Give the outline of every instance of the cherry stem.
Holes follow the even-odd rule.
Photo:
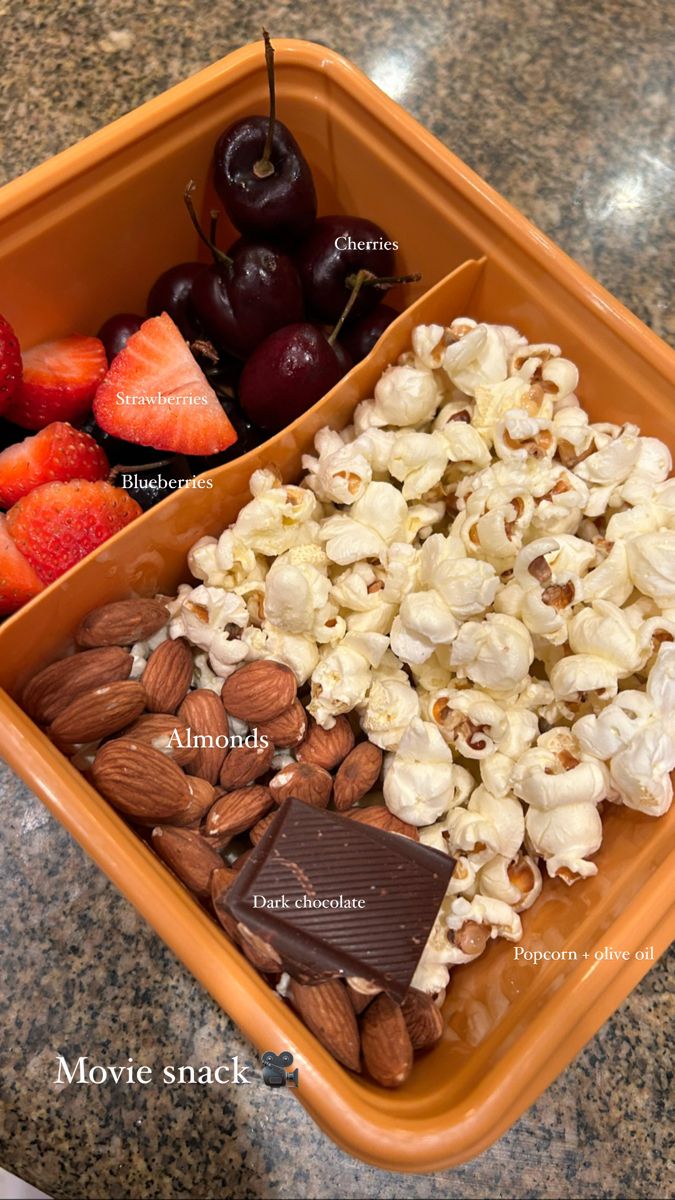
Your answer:
[[[400,276],[382,277],[378,277],[367,271],[348,276],[346,283],[349,288],[354,287],[357,278],[359,274],[363,273],[366,277],[363,281],[363,286],[369,286],[378,287],[384,290],[399,284],[419,282],[422,277],[420,273],[416,273]]]
[[[173,457],[146,464],[118,465],[111,469],[107,481],[109,484],[113,484],[116,478],[122,473],[130,473],[147,470],[154,468],[159,468],[170,465],[173,461]]]
[[[355,303],[361,288],[368,280],[370,273],[365,270],[360,270],[347,281],[351,290],[349,298],[342,313],[327,340],[331,346],[335,343]]]
[[[209,249],[213,256],[215,262],[231,267],[234,260],[219,250],[212,239],[206,235],[201,225],[195,209],[192,197],[197,185],[193,180],[189,180],[184,192],[184,201],[189,215],[193,225],[198,235],[203,242]]]
[[[263,28],[262,33],[265,45],[265,58],[268,78],[269,98],[269,116],[267,132],[262,157],[253,165],[253,173],[257,178],[262,179],[271,176],[275,171],[274,165],[271,160],[271,156],[276,116],[276,104],[274,58],[274,52],[267,29]]]

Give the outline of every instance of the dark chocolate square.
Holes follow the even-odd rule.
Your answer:
[[[398,1003],[404,998],[450,881],[455,861],[441,852],[404,837],[289,799],[282,807],[226,895],[224,905],[233,917],[269,944],[280,956],[284,969],[304,983],[337,977],[361,977],[384,989]],[[284,907],[270,904],[285,900]]]

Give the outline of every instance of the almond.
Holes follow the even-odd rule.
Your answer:
[[[273,800],[268,788],[257,785],[226,793],[218,798],[209,812],[205,823],[204,832],[218,848],[223,848],[235,834],[248,830],[264,816],[272,806]]]
[[[27,684],[22,694],[22,705],[32,718],[40,724],[48,724],[76,697],[105,684],[127,679],[131,672],[133,661],[132,656],[122,648],[114,646],[86,651],[55,662],[38,672]]]
[[[276,812],[271,812],[260,820],[249,830],[249,835],[251,841],[255,846],[260,841],[275,818]]]
[[[334,781],[333,798],[335,807],[339,812],[349,809],[370,792],[379,778],[382,767],[383,757],[381,749],[367,741],[359,744],[349,753],[340,766]]]
[[[413,1048],[401,1007],[393,1002],[385,993],[380,993],[366,1009],[361,1020],[361,1037],[364,1063],[368,1072],[374,1080],[382,1086],[392,1088],[400,1087],[409,1076],[413,1066]]]
[[[293,672],[286,665],[270,660],[256,660],[241,667],[225,680],[221,694],[221,699],[226,712],[250,725],[270,721],[288,709],[296,697],[297,685]]]
[[[192,826],[199,828],[205,816],[216,801],[218,794],[213,786],[202,778],[194,776],[187,779],[190,798],[182,820],[174,822],[178,824]]]
[[[144,641],[156,633],[167,623],[169,616],[166,606],[156,599],[136,599],[110,603],[95,609],[83,618],[75,634],[75,643],[84,648],[116,645],[121,646],[130,646],[139,641]]]
[[[238,944],[239,938],[237,922],[224,908],[223,901],[226,894],[236,877],[235,872],[226,866],[221,866],[211,874],[211,899],[213,908],[220,923],[232,942]]]
[[[360,1071],[360,1045],[359,1032],[355,1014],[345,984],[340,980],[331,980],[314,984],[303,984],[292,979],[289,989],[289,998],[307,1026],[338,1061],[353,1071]]]
[[[164,755],[145,744],[128,738],[120,738],[105,743],[98,751],[92,767],[92,776],[97,789],[114,807],[141,825],[169,824],[180,823],[188,808],[191,798],[188,779],[177,765]]]
[[[281,967],[281,960],[274,948],[261,937],[251,931],[244,924],[238,923],[237,929],[239,944],[246,957],[256,969],[266,974],[273,973],[278,973]]]
[[[402,1004],[401,1008],[413,1049],[418,1050],[428,1049],[435,1045],[442,1036],[444,1028],[444,1021],[440,1010],[433,1000],[431,996],[414,988],[410,988]]]
[[[259,738],[266,737],[278,749],[286,749],[297,746],[305,736],[308,726],[308,719],[307,714],[301,702],[296,698],[291,706],[277,717],[270,721],[257,724]]]
[[[223,741],[222,745],[207,745],[196,749],[195,756],[188,768],[188,774],[202,777],[215,786],[218,781],[219,773],[227,751],[225,739],[229,737],[229,726],[228,719],[218,695],[209,689],[199,689],[187,694],[178,711],[178,716],[190,731],[193,743],[196,738]]]
[[[187,887],[201,899],[208,899],[211,894],[211,877],[214,870],[222,868],[222,860],[214,848],[197,832],[181,828],[173,828],[169,826],[154,827],[151,837],[152,846],[162,860]]]
[[[235,747],[227,753],[220,772],[220,786],[226,789],[231,790],[243,787],[259,778],[269,770],[275,750],[272,743],[258,745]]]
[[[68,704],[52,723],[48,731],[51,738],[61,745],[71,745],[97,741],[121,730],[144,711],[146,700],[144,688],[138,681],[128,679],[107,684],[79,696]]]
[[[363,992],[354,987],[348,979],[347,984],[347,988],[350,1001],[354,1010],[355,1014],[360,1015],[371,1002],[374,998],[375,992]]]
[[[136,741],[144,742],[173,760],[181,767],[191,763],[197,755],[197,750],[187,744],[189,737],[188,728],[172,714],[150,713],[141,716],[125,731],[125,735]],[[179,741],[181,745],[173,744]]]
[[[298,748],[297,756],[300,761],[312,764],[330,770],[342,762],[354,747],[355,737],[349,721],[344,715],[339,715],[332,729],[324,729],[313,720],[310,720],[307,736]]]
[[[192,652],[187,642],[182,638],[165,640],[152,652],[142,676],[142,681],[147,697],[147,707],[149,711],[161,713],[174,713],[184,700],[192,680],[193,668]]]
[[[329,802],[333,783],[332,777],[327,770],[309,763],[294,762],[285,767],[271,780],[269,785],[272,796],[276,804],[280,805],[291,796],[317,808],[326,808]]]
[[[382,804],[361,808],[357,808],[344,812],[345,816],[393,833],[401,834],[419,842],[419,834],[417,828],[399,819]]]

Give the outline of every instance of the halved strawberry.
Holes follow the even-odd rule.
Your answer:
[[[115,358],[95,397],[94,412],[97,423],[105,432],[122,439],[157,449],[192,455],[211,455],[224,450],[236,440],[237,434],[176,325],[166,312],[145,321],[139,330],[130,337],[125,347]]]
[[[22,374],[22,359],[18,340],[11,326],[4,316],[0,316],[0,414],[4,413],[21,380]]]
[[[94,395],[107,370],[107,361],[103,345],[99,338],[75,335],[37,345],[23,354],[23,380],[11,399],[4,415],[10,420],[26,429],[39,430],[52,422],[61,420],[75,422],[83,420],[90,410]]]
[[[20,551],[45,583],[51,582],[142,513],[140,505],[122,490],[102,481],[96,482],[78,480],[66,483],[58,482],[46,483],[36,488],[12,507],[7,515],[7,529]]]
[[[0,453],[0,507],[8,508],[40,484],[53,481],[66,481],[74,479],[97,480],[106,478],[109,473],[108,459],[102,449],[90,435],[65,423],[56,422]]]
[[[7,518],[0,513],[0,616],[14,612],[43,589],[44,585],[30,564],[20,551],[7,531]]]

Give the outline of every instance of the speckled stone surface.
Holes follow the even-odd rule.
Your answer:
[[[56,1054],[124,1064],[128,1056],[159,1069],[166,1063],[219,1063],[235,1054],[252,1063],[252,1052],[214,1004],[33,796],[0,763],[0,870],[4,883],[0,948],[0,1162],[55,1197],[370,1197],[661,1197],[672,1193],[666,1110],[672,1087],[669,1047],[675,956],[663,958],[579,1057],[505,1137],[475,1162],[432,1177],[389,1176],[350,1160],[320,1133],[288,1092],[271,1093],[262,1087],[66,1087],[56,1084]],[[273,34],[322,40],[351,58],[565,248],[662,336],[675,334],[669,303],[670,199],[674,182],[672,113],[674,9],[663,0],[536,1],[471,0],[433,5],[423,13],[408,0],[387,0],[373,9],[354,3],[300,3],[194,5],[186,0],[156,0],[151,6],[86,0],[30,6],[11,0],[3,8],[3,43],[8,63],[0,74],[0,179],[12,177],[253,37],[263,18]]]

